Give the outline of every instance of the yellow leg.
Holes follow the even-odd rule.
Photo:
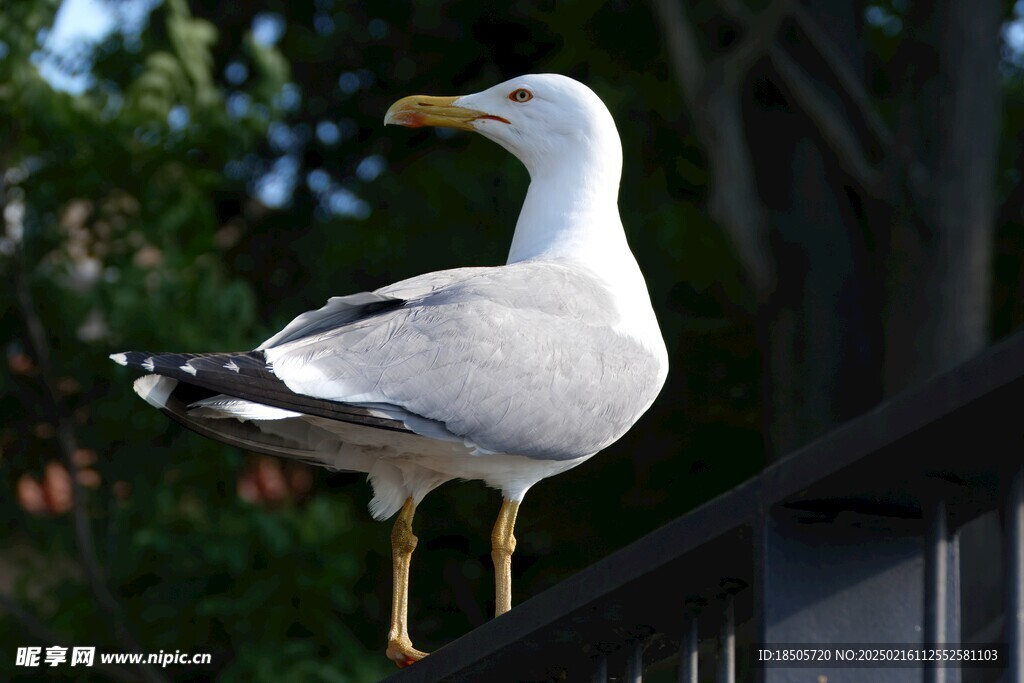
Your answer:
[[[500,616],[511,609],[511,558],[516,546],[516,540],[513,534],[519,503],[504,499],[492,532],[492,557],[495,569],[496,598],[495,605],[495,617]]]
[[[400,667],[406,667],[428,655],[413,648],[408,632],[408,592],[409,572],[412,554],[417,544],[417,538],[412,532],[412,522],[416,507],[410,497],[405,502],[392,530],[393,586],[392,614],[389,632],[389,639],[386,655]]]

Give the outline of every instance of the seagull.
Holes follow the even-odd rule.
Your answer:
[[[587,86],[559,74],[520,76],[477,93],[455,97],[411,96],[398,100],[386,111],[384,125],[445,127],[476,132],[506,148],[526,166],[531,180],[504,266],[458,268],[423,274],[376,290],[331,298],[323,308],[303,313],[252,351],[224,353],[116,353],[111,360],[146,373],[134,382],[134,390],[151,405],[196,433],[251,451],[304,460],[338,470],[366,473],[374,492],[368,510],[379,521],[399,513],[392,530],[393,600],[386,656],[403,667],[427,655],[413,647],[407,626],[409,568],[417,540],[411,528],[416,507],[431,490],[450,480],[480,480],[503,494],[491,538],[496,590],[495,617],[511,610],[511,558],[516,545],[513,525],[526,492],[539,481],[579,465],[619,439],[655,401],[668,373],[667,353],[643,275],[626,241],[617,201],[622,165],[621,141],[609,110]]]

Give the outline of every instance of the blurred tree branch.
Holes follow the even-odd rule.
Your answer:
[[[808,39],[813,47],[842,86],[845,94],[854,103],[867,126],[880,143],[887,148],[891,147],[895,139],[894,135],[871,102],[867,91],[847,60],[835,47],[817,23],[800,3],[794,3],[791,9],[791,14],[802,32]]]
[[[775,276],[773,266],[767,256],[766,231],[749,148],[746,143],[740,93],[749,66],[774,42],[774,34],[790,0],[776,0],[764,13],[764,22],[747,36],[731,54],[711,62],[705,61],[683,4],[677,0],[650,0],[669,53],[669,61],[682,87],[682,93],[701,138],[708,148],[711,173],[709,207],[713,216],[729,234],[754,291],[761,297],[770,290]]]
[[[907,43],[936,46],[923,63],[907,76],[906,89],[914,95],[905,99],[899,138],[908,140],[908,148],[927,174],[909,173],[911,211],[897,216],[888,235],[891,253],[886,268],[888,288],[884,324],[888,357],[885,369],[886,393],[891,393],[960,362],[984,348],[989,341],[992,297],[992,263],[996,210],[994,191],[998,153],[1002,91],[999,73],[1003,8],[997,0],[981,0],[971,3],[944,0],[912,7],[906,23]]]
[[[816,124],[824,139],[846,171],[872,196],[889,196],[883,170],[870,162],[853,128],[845,116],[823,97],[798,64],[780,46],[776,45],[770,49],[770,56],[777,71],[805,112]]]
[[[796,5],[795,0],[775,0],[765,9],[755,15],[745,8],[739,0],[721,0],[722,7],[736,19],[740,19],[743,24],[744,36],[737,46],[724,55],[721,59],[729,63],[739,73],[743,73],[775,45],[778,31],[782,22],[790,12],[792,6]]]
[[[892,182],[891,170],[899,170],[916,208],[925,213],[929,210],[924,198],[929,175],[925,168],[895,146],[895,136],[870,102],[868,94],[845,59],[799,2],[777,0],[756,15],[739,0],[719,0],[725,14],[742,25],[743,36],[737,46],[710,62],[704,59],[683,3],[676,0],[651,0],[681,91],[704,143],[708,148],[713,177],[709,205],[713,215],[729,233],[755,290],[762,293],[772,287],[774,266],[762,255],[766,253],[764,218],[760,215],[750,153],[745,142],[740,97],[743,81],[754,61],[768,55],[783,82],[818,128],[822,136],[846,172],[871,196],[890,202],[897,202],[897,185]],[[884,156],[881,163],[873,163],[851,121],[833,104],[827,100],[793,57],[776,41],[779,28],[786,17],[792,17],[817,54],[842,87],[844,96],[853,104],[868,130],[881,146]]]
[[[769,42],[767,52],[779,76],[816,126],[842,166],[869,195],[888,202],[911,200],[915,210],[925,215],[931,211],[926,197],[931,172],[911,154],[911,150],[897,144],[897,138],[873,105],[866,90],[849,63],[810,14],[799,2],[775,3],[760,15],[754,15],[738,0],[720,0],[720,4],[730,17],[742,23],[747,31],[768,36]],[[841,86],[841,95],[853,105],[861,121],[880,146],[883,157],[880,162],[872,163],[853,122],[825,97],[800,65],[775,39],[776,28],[787,16],[791,17],[829,72]],[[894,170],[906,184],[907,197],[898,197],[899,185],[893,182]],[[775,13],[774,8],[782,5],[783,12]],[[766,33],[765,26],[770,26],[772,30]],[[748,59],[738,63],[753,63]]]
[[[912,153],[908,147],[898,144],[896,137],[871,103],[868,94],[848,63],[805,9],[797,2],[793,7],[791,15],[819,57],[841,86],[843,95],[853,104],[866,128],[879,144],[884,158],[878,163],[872,163],[852,123],[824,97],[796,61],[778,44],[772,46],[770,56],[777,71],[805,112],[814,122],[839,162],[867,193],[876,198],[889,202],[911,201],[915,211],[928,216],[932,208],[926,198],[931,172]],[[900,197],[901,185],[895,182],[894,171],[905,184],[903,190],[907,196]]]
[[[827,6],[777,0],[757,14],[742,0],[717,0],[725,19],[735,25],[738,38],[703,50],[684,1],[650,0],[667,52],[710,166],[708,209],[730,238],[762,306],[766,434],[781,454],[910,383],[965,359],[984,345],[988,327],[994,152],[996,144],[999,5],[990,0],[970,9],[952,0],[911,9],[901,25],[917,61],[905,73],[900,136],[893,133],[874,106],[858,68],[866,43],[858,16],[864,7],[849,0]],[[875,388],[867,378],[879,373],[886,378]],[[832,271],[813,265],[832,262]]]
[[[17,304],[24,328],[26,340],[39,370],[46,410],[55,426],[57,439],[71,481],[72,519],[78,557],[91,591],[100,609],[112,619],[112,629],[115,639],[126,651],[143,652],[143,648],[126,626],[123,610],[107,583],[97,556],[83,488],[78,478],[79,468],[74,456],[78,448],[78,442],[71,418],[57,391],[58,380],[52,365],[49,338],[35,305],[24,257],[24,238],[17,245],[11,258]],[[166,680],[154,669],[146,664],[140,668],[144,680],[155,683]],[[0,215],[6,205],[5,199],[0,199]]]

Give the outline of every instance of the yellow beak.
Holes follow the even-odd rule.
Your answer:
[[[480,111],[453,105],[459,97],[439,97],[416,95],[400,99],[391,106],[386,113],[384,120],[385,125],[393,124],[413,128],[425,126],[445,127],[466,130],[474,130],[471,122],[482,118],[498,120],[508,124],[505,119]]]

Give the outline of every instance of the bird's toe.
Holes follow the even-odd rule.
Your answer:
[[[406,636],[390,639],[386,651],[387,657],[394,662],[398,667],[403,668],[407,667],[425,657],[428,653],[417,650],[412,645],[411,640]]]

